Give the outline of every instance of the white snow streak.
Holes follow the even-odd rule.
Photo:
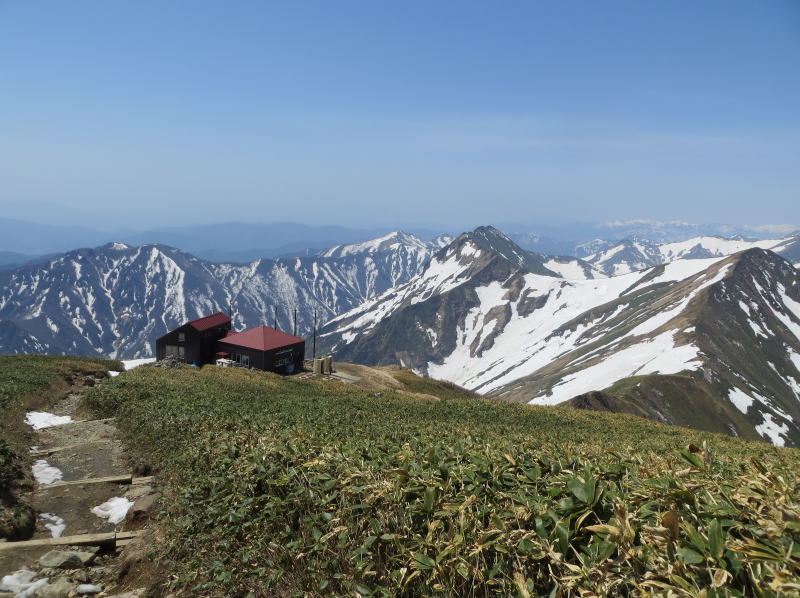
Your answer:
[[[530,404],[547,405],[555,405],[587,392],[604,389],[620,379],[636,375],[655,374],[673,374],[699,366],[698,349],[693,345],[675,346],[673,336],[677,333],[668,330],[650,340],[627,347],[611,355],[599,363],[564,378],[548,394],[531,399]]]

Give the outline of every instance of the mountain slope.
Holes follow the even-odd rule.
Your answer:
[[[485,243],[479,249],[480,234],[464,235],[434,257],[428,269],[412,281],[334,320],[322,331],[322,346],[335,352],[338,359],[374,364],[400,363],[435,378],[449,380],[472,390],[508,400],[554,405],[586,393],[602,390],[632,376],[658,376],[637,389],[651,389],[646,401],[616,392],[618,410],[625,400],[626,410],[681,425],[697,425],[718,431],[794,445],[800,443],[800,339],[800,295],[797,270],[774,253],[755,248],[728,258],[682,259],[644,271],[603,279],[567,280],[542,273],[543,264],[521,262],[517,251],[500,243]],[[668,388],[673,399],[654,400]]]
[[[572,404],[601,409],[605,400],[609,409],[645,414],[667,423],[687,425],[754,438],[762,437],[778,444],[800,445],[800,275],[791,265],[771,252],[754,249],[720,261],[704,271],[662,290],[645,288],[625,295],[632,303],[604,325],[583,334],[586,342],[558,355],[556,359],[495,393],[499,397],[541,404],[557,404],[578,395],[603,390],[602,395],[582,396]],[[597,307],[594,313],[618,310],[618,301]],[[646,296],[647,301],[637,308],[633,303]],[[565,330],[555,330],[554,335],[562,335]]]
[[[354,307],[417,274],[438,246],[401,233],[394,233],[392,242],[370,250],[341,247],[338,255],[255,261],[246,265],[210,263],[176,249],[158,245],[133,247],[115,242],[98,248],[73,251],[48,261],[0,273],[0,353],[43,352],[134,357],[149,356],[154,339],[181,322],[212,312],[233,310],[235,327],[242,328],[277,321],[279,328],[292,331],[295,308],[299,335],[309,332],[316,312],[320,322]]]
[[[536,255],[523,251],[501,232],[489,227],[481,227],[472,232],[463,234],[433,257],[424,272],[409,282],[328,323],[320,333],[321,347],[335,351],[344,359],[358,362],[382,364],[400,363],[417,367],[431,359],[441,359],[460,342],[455,331],[463,327],[468,312],[481,304],[483,286],[497,280],[505,280],[511,285],[523,275],[535,273],[548,279],[557,279],[559,275],[546,267]],[[505,318],[506,314],[498,312],[495,317]],[[481,347],[476,347],[477,355],[482,352]]]

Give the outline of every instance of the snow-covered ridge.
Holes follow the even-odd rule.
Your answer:
[[[360,243],[335,246],[319,253],[320,257],[340,257],[401,249],[409,252],[422,253],[428,255],[440,246],[436,240],[429,242],[407,233],[395,231],[381,237]]]
[[[497,247],[512,265],[511,269],[496,266],[485,246],[469,241],[452,245],[435,256],[423,274],[337,318],[323,331],[322,342],[344,358],[375,359],[377,363],[401,362],[431,377],[447,380],[488,395],[543,404],[557,404],[594,390],[603,390],[624,377],[654,374],[668,375],[691,372],[722,384],[724,398],[729,387],[708,370],[708,344],[722,341],[694,320],[706,308],[711,294],[721,302],[717,316],[724,325],[741,331],[743,322],[730,323],[728,313],[732,309],[744,316],[744,327],[771,341],[786,330],[800,349],[800,281],[784,287],[775,280],[796,280],[797,272],[770,253],[755,249],[729,257],[682,258],[657,266],[612,277],[587,279],[581,262],[550,258],[542,263],[555,276],[513,268],[517,254],[508,247]],[[755,432],[778,445],[794,433],[788,411],[778,411],[772,398],[750,414]],[[800,403],[800,367],[796,379],[783,367],[773,368],[783,382],[772,380],[773,388],[760,390],[761,396],[776,397],[791,387]],[[762,272],[768,282],[760,281],[758,298],[744,299],[753,290],[742,272]],[[400,327],[411,332],[394,343],[389,336]],[[697,247],[696,242],[670,248],[679,253]],[[741,245],[721,244],[714,249],[721,252]]]
[[[311,331],[315,313],[321,323],[405,282],[419,273],[440,246],[403,233],[394,233],[360,246],[332,251],[331,255],[257,260],[246,265],[209,263],[176,249],[159,245],[132,247],[119,243],[73,251],[46,262],[0,273],[0,353],[38,352],[138,358],[152,355],[154,339],[183,322],[216,311],[231,312],[237,329],[277,321],[279,328],[293,332],[296,309],[298,334],[304,336]]]
[[[698,236],[685,241],[668,243],[657,243],[644,239],[630,239],[613,244],[598,240],[584,246],[598,249],[583,259],[609,275],[620,275],[681,259],[693,259],[725,256],[754,248],[769,249],[779,253],[783,249],[795,238],[771,239],[750,241],[709,236]]]
[[[590,330],[613,320],[612,315],[604,314],[573,329],[558,333],[559,328],[592,309],[624,297],[625,291],[632,287],[637,288],[650,274],[649,270],[600,280],[571,281],[567,282],[536,275],[527,275],[520,298],[534,297],[543,299],[542,305],[531,314],[520,314],[520,302],[510,304],[512,315],[502,332],[494,338],[494,344],[482,353],[480,360],[471,359],[470,347],[479,334],[484,334],[483,327],[490,313],[499,305],[500,301],[486,303],[471,312],[455,349],[440,363],[431,362],[427,364],[427,373],[435,378],[445,379],[482,393],[491,393],[521,378],[532,374],[557,358],[588,342],[592,337]],[[703,272],[722,258],[709,260],[683,260],[666,265],[663,273],[647,281],[642,288],[665,282],[683,280]],[[580,393],[569,394],[571,389],[541,403],[553,404],[565,401]],[[660,339],[659,343],[649,347],[654,353],[664,349],[668,339]],[[587,390],[595,390],[596,379]],[[626,307],[623,302],[620,312]]]

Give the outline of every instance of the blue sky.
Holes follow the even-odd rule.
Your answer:
[[[642,218],[736,223],[800,223],[800,3],[795,1],[477,2],[20,2],[0,1],[0,199],[7,214],[33,220],[147,227],[244,219],[367,226],[440,225],[467,227],[493,222],[597,221]]]

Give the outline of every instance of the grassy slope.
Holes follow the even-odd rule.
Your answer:
[[[698,376],[686,375],[648,375],[626,378],[599,392],[588,393],[570,400],[566,404],[577,408],[620,413],[628,413],[675,425],[690,427],[695,429],[726,434],[732,433],[748,440],[764,440],[755,431],[749,421],[729,402],[720,400],[718,392]]]
[[[88,392],[89,407],[117,418],[130,449],[149,461],[166,480],[164,569],[174,576],[173,591],[195,595],[431,595],[568,595],[579,592],[641,595],[649,591],[691,595],[708,588],[708,595],[769,595],[769,583],[788,592],[800,573],[800,493],[797,476],[800,453],[714,434],[667,427],[633,416],[500,403],[461,396],[454,390],[400,371],[394,375],[412,391],[439,395],[442,401],[412,401],[390,390],[381,395],[334,382],[301,381],[255,372],[213,368],[174,370],[140,367]],[[701,447],[705,439],[709,450],[682,451],[691,442]]]
[[[40,409],[52,399],[63,393],[69,386],[68,379],[76,375],[104,373],[109,370],[123,370],[118,361],[100,359],[37,355],[0,356],[0,451],[0,537],[16,535],[23,532],[24,523],[30,519],[30,510],[20,500],[19,491],[25,484],[30,459],[27,455],[31,429],[23,423],[25,411]]]

